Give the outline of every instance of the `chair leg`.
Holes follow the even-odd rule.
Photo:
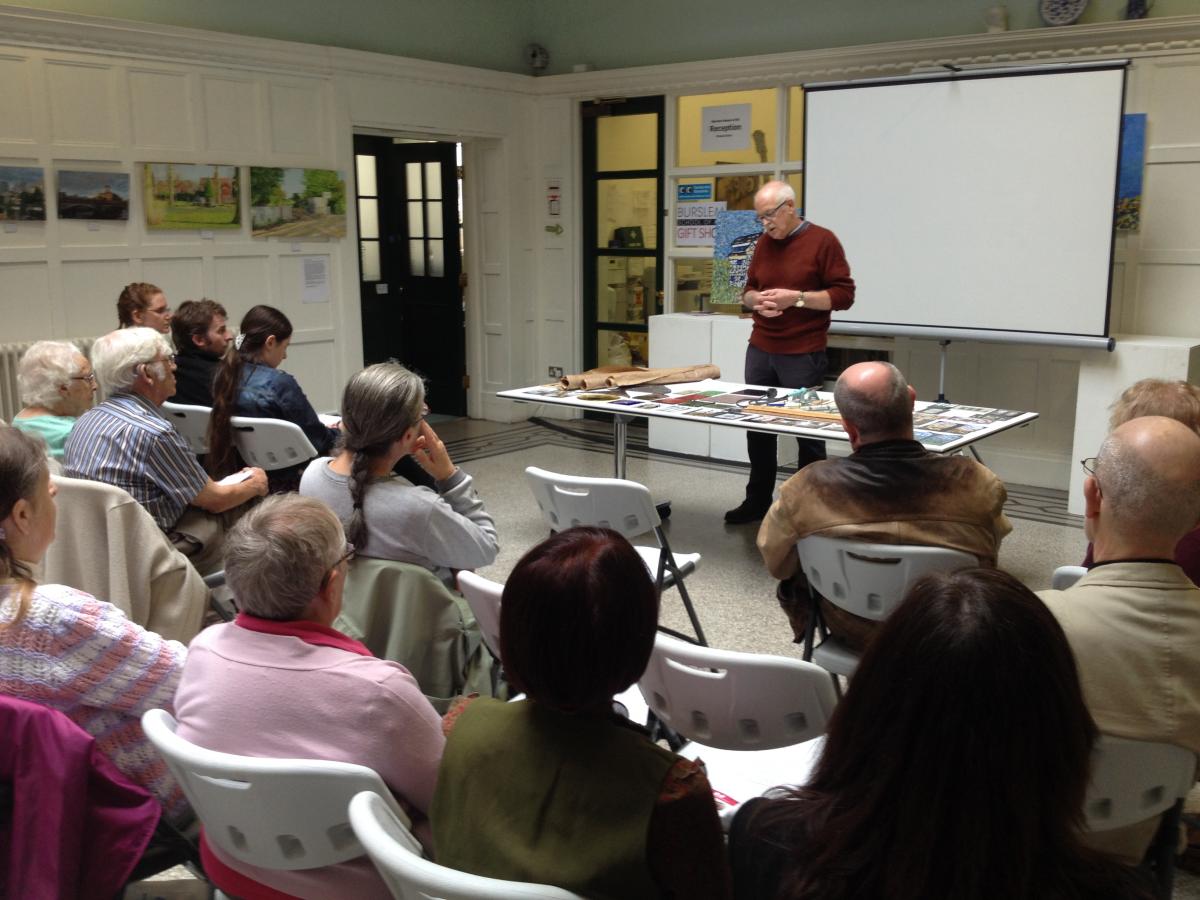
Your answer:
[[[1180,797],[1172,808],[1163,813],[1143,865],[1149,867],[1155,883],[1155,895],[1158,900],[1172,900],[1177,844],[1184,800]]]
[[[676,564],[667,539],[662,527],[658,526],[654,529],[660,545],[660,553],[656,587],[661,595],[664,569],[669,569],[673,576],[692,626],[696,634],[699,645],[708,646],[708,644],[689,594],[684,583],[684,576]]]

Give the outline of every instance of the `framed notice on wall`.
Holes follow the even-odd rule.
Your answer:
[[[744,150],[750,147],[751,104],[733,104],[729,105],[703,107],[701,111],[701,151],[708,152],[727,150]]]

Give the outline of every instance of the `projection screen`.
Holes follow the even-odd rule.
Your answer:
[[[805,85],[804,215],[839,236],[858,286],[855,306],[834,316],[834,331],[1093,346],[1107,340],[1118,165],[1126,60],[1005,70],[967,71],[899,79]]]

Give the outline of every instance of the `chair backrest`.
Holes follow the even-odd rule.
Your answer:
[[[233,416],[230,421],[233,441],[240,455],[247,464],[271,471],[298,465],[317,457],[317,452],[301,428],[295,423],[280,419]]]
[[[584,900],[577,895],[557,887],[487,878],[451,869],[422,858],[419,846],[403,823],[396,819],[383,798],[373,792],[361,792],[349,802],[349,818],[355,833],[396,900]]]
[[[468,603],[482,634],[482,638],[489,650],[496,659],[500,660],[500,614],[503,585],[484,578],[470,571],[465,570],[458,573],[457,582],[460,591]]]
[[[1052,584],[1051,586],[1053,590],[1064,590],[1070,588],[1077,581],[1087,573],[1087,569],[1082,566],[1068,565],[1057,567],[1052,576]]]
[[[187,643],[201,628],[209,595],[201,576],[158,526],[151,514],[123,489],[101,482],[53,475],[52,480],[58,492],[59,513],[56,539],[49,545],[36,575],[39,582],[65,584],[110,602],[122,610],[132,621],[165,637]]]
[[[628,539],[653,531],[661,522],[648,489],[639,483],[623,479],[607,478],[592,478],[559,474],[530,466],[525,471],[535,498],[546,522],[554,532],[578,526],[596,526],[610,528]]]
[[[364,851],[349,824],[347,809],[352,796],[367,789],[385,797],[393,813],[408,821],[378,774],[368,767],[348,763],[316,760],[247,757],[204,749],[176,735],[176,720],[163,709],[151,709],[142,716],[142,726],[148,738],[160,752],[204,827],[206,839],[238,861],[265,868],[286,870],[305,869],[335,864],[361,856]]]
[[[1084,804],[1085,826],[1088,831],[1107,831],[1142,821],[1158,815],[1172,807],[1178,799],[1186,796],[1195,780],[1197,758],[1191,751],[1171,744],[1135,740],[1102,734],[1093,751],[1091,779]]]
[[[947,548],[910,545],[875,544],[844,538],[811,535],[798,541],[797,548],[801,566],[812,588],[837,606],[865,619],[882,620],[900,603],[913,581],[930,572],[953,571],[979,565],[978,559],[971,554]]]
[[[704,745],[731,750],[763,750],[800,743],[823,734],[837,701],[829,673],[813,663],[782,657],[722,650],[700,646],[659,633],[648,666],[638,685],[649,707],[662,722],[683,736]]]
[[[208,454],[208,429],[212,408],[197,405],[179,404],[168,401],[161,405],[161,412],[187,441],[193,452],[197,455]]]
[[[349,564],[343,595],[343,609],[333,626],[365,644],[376,656],[400,663],[408,669],[432,704],[444,714],[454,696],[475,691],[490,694],[490,657],[483,651],[478,627],[466,601],[448,588],[437,575],[420,565],[359,556]]]

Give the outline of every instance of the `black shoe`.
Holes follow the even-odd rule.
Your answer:
[[[737,508],[727,511],[724,516],[725,522],[729,524],[744,524],[760,520],[764,517],[770,506],[747,498]]]

